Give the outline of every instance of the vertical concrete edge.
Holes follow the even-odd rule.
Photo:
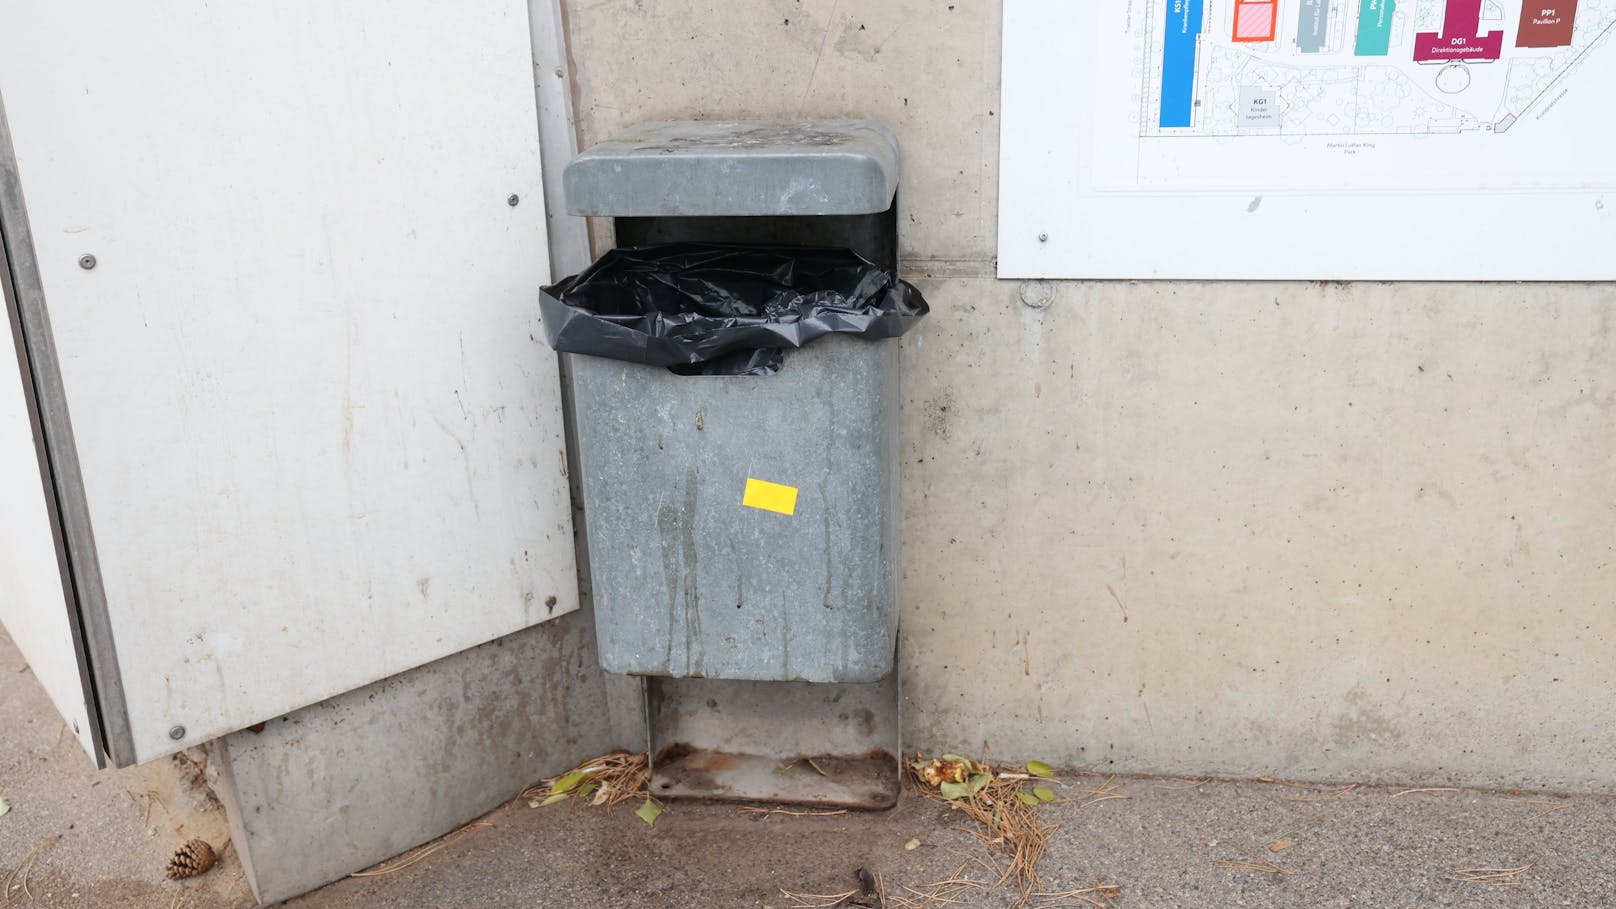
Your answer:
[[[256,901],[263,902],[254,868],[251,843],[241,812],[241,803],[231,762],[227,739],[218,739],[209,743],[207,750],[210,761],[218,771],[216,794],[224,806],[231,837],[231,846],[235,852]]]

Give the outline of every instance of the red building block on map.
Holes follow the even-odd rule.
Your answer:
[[[1470,61],[1492,61],[1500,59],[1502,55],[1504,34],[1501,30],[1479,35],[1483,0],[1447,0],[1442,33],[1416,33],[1413,59],[1417,62]]]
[[[1525,0],[1517,34],[1516,46],[1524,48],[1544,48],[1569,46],[1573,39],[1578,0]]]
[[[1238,43],[1267,42],[1274,40],[1277,22],[1277,2],[1273,0],[1235,0],[1234,13],[1234,26],[1232,40]]]

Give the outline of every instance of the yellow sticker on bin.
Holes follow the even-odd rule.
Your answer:
[[[742,503],[745,506],[793,516],[798,493],[798,488],[760,480],[753,478],[747,478]]]

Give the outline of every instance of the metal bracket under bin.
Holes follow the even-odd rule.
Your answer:
[[[645,678],[649,744],[653,773],[650,789],[658,797],[692,797],[807,804],[882,810],[896,805],[900,779],[893,763],[901,752],[898,705],[900,697],[897,671],[877,683],[844,685],[800,682],[768,682],[703,679]]]
[[[830,336],[788,353],[780,374],[762,377],[677,376],[662,368],[584,356],[570,358],[600,660],[606,670],[643,676],[653,792],[660,797],[706,797],[883,809],[896,804],[900,778],[900,691],[895,657],[898,609],[898,360],[893,343]],[[849,247],[872,262],[896,270],[898,150],[892,131],[874,121],[647,122],[584,152],[567,167],[564,180],[570,214],[613,217],[619,246],[688,242],[770,243]],[[753,479],[799,487],[791,515],[743,507],[743,488]]]

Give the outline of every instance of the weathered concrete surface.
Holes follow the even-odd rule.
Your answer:
[[[1011,753],[1047,753],[1079,766],[1222,774],[1431,781],[1586,790],[1616,781],[1615,729],[1594,719],[1616,673],[1609,619],[1616,576],[1610,533],[1616,490],[1611,390],[1602,339],[1615,300],[1586,295],[1524,302],[1520,287],[1473,288],[1450,304],[1434,288],[1063,285],[1049,310],[1019,307],[1010,288],[987,280],[942,282],[928,294],[956,304],[908,346],[925,377],[908,385],[907,582],[914,593],[903,621],[910,738],[920,744],[986,740]]]
[[[506,801],[529,783],[610,748],[605,692],[595,660],[594,631],[589,614],[576,612],[270,721],[260,732],[240,731],[216,743],[223,799],[228,810],[232,835],[257,897],[267,903],[292,897],[437,837]]]
[[[1128,778],[1119,788],[1127,797],[1068,811],[1042,865],[1044,891],[1059,892],[1106,884],[1122,888],[1116,907],[1261,907],[1604,906],[1616,890],[1616,868],[1603,845],[1616,825],[1611,800],[1523,797],[1471,791],[1405,794],[1393,789],[1363,788],[1342,793],[1274,784]],[[494,827],[473,831],[417,864],[381,877],[349,879],[288,904],[289,909],[415,909],[419,907],[559,907],[781,909],[795,905],[779,892],[834,894],[850,890],[860,866],[879,872],[890,895],[913,896],[902,888],[946,879],[982,847],[946,807],[910,796],[890,813],[824,817],[752,816],[726,805],[674,803],[652,830],[626,809],[612,813],[562,806],[536,810],[514,804],[483,818]],[[1449,873],[1464,868],[1518,868],[1530,864],[1514,887],[1458,882]],[[1009,907],[1013,891],[1002,890],[963,902],[970,907]],[[1289,874],[1226,867],[1220,861],[1266,862]],[[1096,786],[1102,777],[1068,779],[1070,790]],[[973,864],[966,871],[979,881],[988,875]]]
[[[1616,726],[1597,720],[1616,673],[1609,618],[1616,603],[1616,317],[1616,291],[1607,285],[1405,285],[1056,283],[1048,309],[1023,306],[1021,283],[994,281],[999,4],[925,0],[856,5],[828,0],[658,3],[567,3],[585,143],[642,119],[859,116],[888,121],[902,141],[902,246],[906,275],[922,287],[935,312],[904,344],[904,664],[906,741],[930,749],[990,740],[997,752],[1043,754],[1063,764],[1143,771],[1583,788],[1616,785]]]

